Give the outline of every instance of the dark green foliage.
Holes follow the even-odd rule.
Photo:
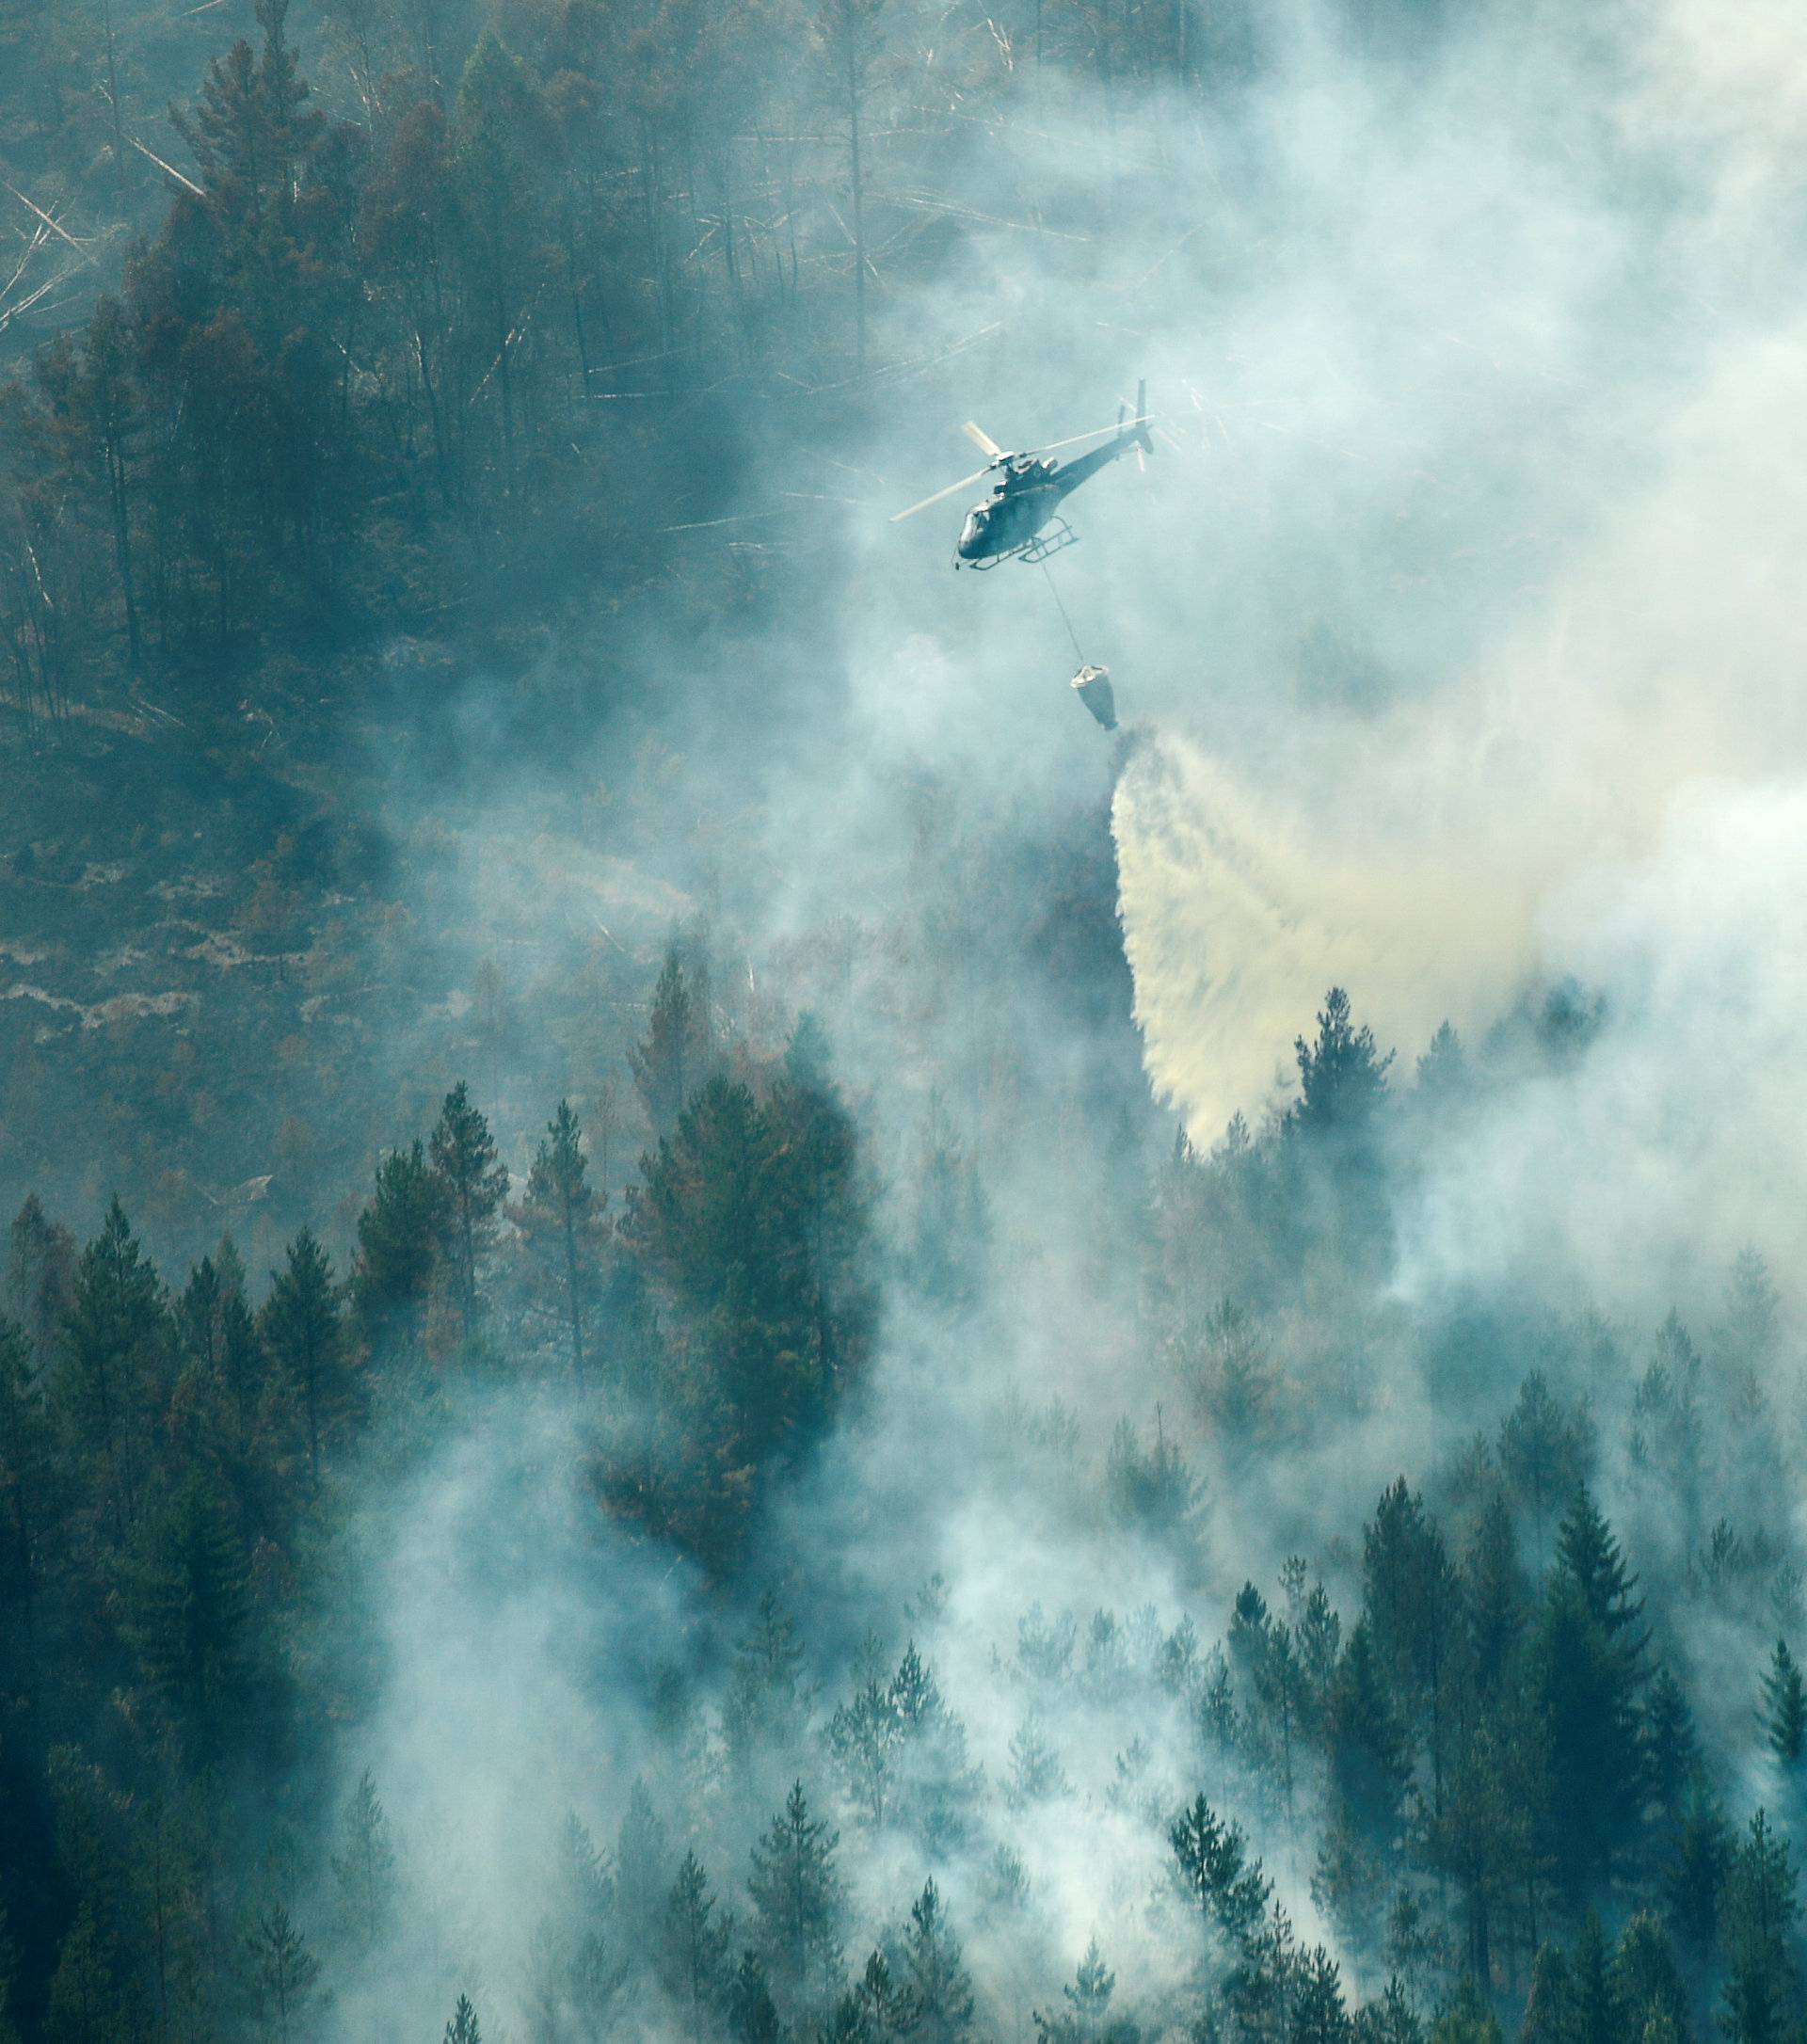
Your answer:
[[[1184,1553],[1198,1538],[1197,1523],[1203,1503],[1203,1486],[1185,1459],[1176,1441],[1168,1434],[1159,1408],[1156,1410],[1153,1440],[1145,1447],[1127,1420],[1120,1420],[1110,1444],[1105,1469],[1105,1493],[1111,1511],[1118,1525],[1140,1531]]]
[[[1300,1078],[1300,1097],[1290,1111],[1293,1125],[1316,1139],[1356,1137],[1366,1132],[1381,1107],[1395,1053],[1379,1054],[1370,1028],[1353,1025],[1349,996],[1341,987],[1332,987],[1319,1014],[1317,1036],[1309,1042],[1301,1036],[1294,1045]]]
[[[707,1016],[698,1014],[678,946],[669,946],[654,992],[647,1037],[629,1053],[630,1066],[655,1139],[662,1141],[673,1134],[694,1090],[706,1076],[702,1047],[707,1042]]]
[[[606,1230],[596,1193],[589,1184],[577,1120],[568,1102],[562,1099],[535,1154],[523,1202],[510,1212],[522,1232],[541,1280],[561,1306],[573,1379],[581,1384],[585,1378],[586,1326],[599,1285],[598,1256]]]
[[[668,1896],[658,1949],[657,1970],[663,1986],[695,2035],[700,2035],[707,2021],[727,2001],[730,1981],[729,1955],[733,1927],[731,1916],[720,1915],[706,1875],[694,1851],[686,1854]]]
[[[303,1419],[311,1479],[318,1483],[322,1449],[350,1408],[350,1389],[344,1370],[341,1319],[330,1261],[311,1230],[304,1227],[289,1246],[284,1270],[272,1274],[270,1291],[264,1309],[261,1331],[272,1355],[292,1381]]]
[[[975,2004],[970,1981],[964,1968],[960,1944],[949,1926],[938,1889],[931,1879],[914,1903],[899,1945],[900,1975],[912,2010],[911,2035],[922,2036],[926,2044],[960,2044],[970,2036]]]
[[[473,1339],[477,1320],[479,1260],[494,1239],[496,1214],[507,1190],[508,1174],[499,1163],[487,1120],[470,1100],[467,1084],[460,1080],[447,1095],[428,1142],[428,1158],[438,1192],[438,1211],[446,1235],[447,1259],[452,1271],[466,1341]]]
[[[1040,2044],[1140,2044],[1141,2030],[1129,2018],[1111,2015],[1117,1975],[1106,1966],[1095,1937],[1079,1961],[1073,1983],[1062,1988],[1067,2007],[1049,2016],[1036,2009],[1033,2018]]]
[[[482,2044],[480,2026],[475,2009],[468,1995],[460,1993],[453,2015],[446,2024],[442,2044]]]
[[[1807,1747],[1807,1688],[1799,1667],[1784,1641],[1779,1638],[1761,1684],[1764,1728],[1770,1749],[1784,1769],[1798,1766]]]
[[[840,1975],[845,1905],[835,1856],[840,1837],[825,1821],[812,1816],[800,1781],[793,1784],[782,1812],[774,1818],[764,1837],[753,1848],[749,1883],[760,1959],[776,1991],[793,2015],[824,2011],[831,2004]]]
[[[150,1451],[146,1436],[149,1414],[168,1389],[172,1342],[164,1287],[135,1238],[117,1198],[110,1206],[102,1234],[86,1248],[76,1268],[71,1308],[64,1324],[61,1365],[56,1380],[59,1406],[79,1449],[94,1472],[92,1491],[104,1504],[114,1535],[121,1538],[135,1513],[147,1474]]]
[[[207,1752],[218,1743],[224,1713],[243,1691],[248,1676],[241,1647],[249,1612],[248,1566],[236,1534],[221,1504],[199,1472],[189,1472],[170,1494],[150,1507],[137,1538],[133,1574],[131,1634],[144,1674],[179,1721]]]
[[[272,2036],[285,2044],[301,2033],[306,2012],[315,1996],[322,1968],[286,1909],[278,1903],[258,1913],[245,1940],[248,1989],[261,2020]]]
[[[1250,1860],[1240,1826],[1221,1821],[1201,1793],[1170,1825],[1169,1840],[1180,1886],[1209,1929],[1238,1948],[1253,1938],[1265,1911],[1271,1890],[1259,1860]]]
[[[391,1340],[417,1344],[424,1333],[426,1304],[437,1263],[443,1210],[442,1185],[429,1169],[424,1144],[417,1139],[409,1147],[392,1152],[377,1165],[374,1194],[358,1220],[359,1258],[352,1276],[352,1293],[365,1339],[374,1344]]]
[[[1351,1632],[1332,1686],[1326,1711],[1325,1731],[1333,1785],[1361,1833],[1389,1840],[1398,1829],[1409,1765],[1405,1742],[1374,1643],[1369,1621],[1365,1618]]]

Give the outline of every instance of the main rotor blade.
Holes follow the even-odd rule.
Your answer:
[[[972,441],[991,459],[998,459],[1004,452],[984,431],[972,422],[966,422],[962,429]]]
[[[1124,420],[1118,424],[1093,430],[1029,451],[1036,455],[1047,454],[1082,441],[1121,433],[1126,434],[1140,426],[1152,423],[1152,418],[1147,416]]]
[[[891,522],[899,522],[982,481],[989,471],[988,467],[945,487],[904,510],[892,516]]]

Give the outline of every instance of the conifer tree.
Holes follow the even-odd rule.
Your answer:
[[[1271,1889],[1259,1860],[1250,1860],[1240,1826],[1219,1819],[1201,1793],[1170,1825],[1169,1838],[1180,1888],[1200,1913],[1207,1927],[1239,1948],[1253,1937],[1265,1912]]]
[[[7,1310],[25,1331],[40,1364],[48,1364],[56,1353],[66,1317],[73,1302],[77,1248],[69,1228],[49,1219],[35,1193],[27,1195],[9,1226],[6,1283]]]
[[[930,2044],[962,2044],[970,2035],[975,2004],[970,1980],[964,1967],[960,1944],[949,1926],[938,1889],[931,1878],[914,1903],[900,1943],[901,1972],[915,2013],[911,2032]]]
[[[1785,1770],[1797,1767],[1807,1746],[1807,1689],[1800,1671],[1784,1640],[1778,1637],[1768,1669],[1762,1680],[1764,1731],[1771,1752]]]
[[[225,1509],[199,1470],[190,1470],[159,1508],[146,1513],[134,1581],[131,1632],[146,1677],[210,1758],[220,1735],[224,1708],[246,1680],[241,1640],[250,1610],[248,1569],[244,1551]]]
[[[306,2012],[313,1998],[321,1972],[320,1962],[308,1948],[305,1938],[280,1903],[258,1912],[245,1940],[253,1999],[269,2034],[280,2044],[288,2044],[301,2034]]]
[[[561,1100],[535,1156],[529,1174],[525,1197],[514,1215],[537,1260],[554,1273],[553,1283],[562,1299],[573,1380],[581,1385],[585,1374],[585,1327],[596,1283],[596,1254],[606,1231],[595,1192],[590,1186],[576,1117],[567,1100]]]
[[[94,1473],[94,1493],[107,1501],[115,1537],[122,1537],[136,1506],[143,1475],[145,1410],[159,1399],[169,1373],[168,1312],[163,1285],[142,1252],[117,1197],[111,1204],[101,1235],[87,1246],[76,1268],[72,1302],[63,1329],[63,1369],[58,1380],[59,1399],[69,1423]]]
[[[396,1855],[387,1818],[372,1772],[365,1768],[343,1811],[340,1827],[340,1847],[331,1860],[340,1917],[356,1949],[367,1953],[384,1940],[392,1925],[399,1885]]]
[[[1394,1061],[1394,1052],[1380,1055],[1370,1028],[1353,1025],[1349,996],[1341,987],[1331,987],[1318,1017],[1318,1033],[1310,1043],[1301,1036],[1294,1045],[1300,1078],[1300,1094],[1288,1116],[1293,1126],[1317,1137],[1361,1134],[1369,1125],[1386,1092],[1386,1076]]]
[[[667,1855],[665,1828],[658,1816],[643,1779],[636,1777],[631,1788],[628,1807],[618,1833],[615,1860],[615,1907],[625,1949],[634,1957],[648,1958],[654,1950],[669,1891],[670,1864]]]
[[[425,1306],[434,1273],[443,1208],[440,1182],[428,1167],[424,1147],[418,1139],[410,1146],[389,1153],[377,1165],[374,1192],[358,1220],[359,1254],[352,1280],[352,1294],[366,1340],[375,1343],[389,1337],[417,1344],[421,1335]]]
[[[824,1820],[813,1817],[799,1780],[761,1840],[753,1846],[749,1887],[760,1940],[760,1956],[769,1978],[781,1992],[794,2015],[807,2017],[826,2011],[832,2001],[840,1970],[844,1910],[842,1886],[834,1860],[839,1838]]]
[[[496,1212],[508,1190],[508,1173],[500,1163],[486,1118],[470,1100],[467,1083],[460,1080],[445,1097],[440,1118],[429,1137],[428,1155],[435,1178],[466,1343],[474,1339],[478,1309],[477,1271],[479,1256],[494,1238]]]
[[[729,1981],[728,1953],[732,1935],[732,1918],[716,1916],[716,1902],[702,1866],[694,1850],[687,1852],[667,1899],[660,1948],[659,1973],[666,1991],[684,2013],[691,2036],[702,2036],[714,2012],[725,2004]]]
[[[467,1995],[460,1992],[453,2016],[446,2024],[442,2044],[482,2044],[479,2022],[474,2006]]]
[[[345,1395],[342,1360],[342,1329],[330,1261],[311,1229],[304,1226],[288,1247],[284,1270],[271,1274],[271,1286],[263,1314],[264,1339],[296,1391],[305,1426],[311,1480],[317,1489],[323,1441],[344,1409]]]
[[[694,1088],[703,1077],[696,1052],[699,1023],[678,945],[669,945],[653,995],[647,1038],[629,1051],[629,1065],[656,1141],[673,1133]]]
[[[776,2044],[785,2032],[768,1987],[765,1972],[758,1955],[750,1949],[745,1951],[729,1985],[727,2029],[734,2044]]]

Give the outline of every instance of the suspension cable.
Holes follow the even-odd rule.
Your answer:
[[[1043,561],[1043,572],[1074,647],[1076,657],[1082,668],[1085,664],[1085,658],[1063,603],[1061,599],[1047,563]]]

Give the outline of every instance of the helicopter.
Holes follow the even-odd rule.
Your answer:
[[[1132,450],[1141,467],[1153,450],[1145,409],[1145,383],[1139,382],[1135,416],[1128,419],[1121,407],[1116,427],[1100,428],[1025,453],[1008,453],[970,421],[962,429],[988,457],[985,467],[893,516],[892,523],[902,521],[998,472],[988,497],[969,509],[955,549],[954,567],[986,570],[1013,558],[1036,566],[1079,539],[1059,512],[1063,500],[1099,470]],[[1047,458],[1060,449],[1106,435],[1113,436],[1102,446],[1063,464]]]

